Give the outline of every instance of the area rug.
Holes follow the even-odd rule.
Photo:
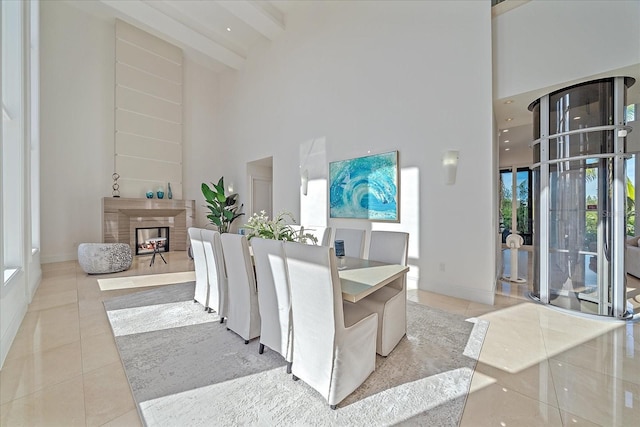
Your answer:
[[[193,303],[194,283],[169,286],[110,299],[104,303],[126,373],[143,422],[149,426],[248,425],[300,425],[342,425],[357,426],[411,424],[435,426],[455,426],[459,424],[472,377],[489,323],[480,319],[467,319],[408,301],[407,313],[408,333],[386,359],[377,355],[376,369],[358,389],[339,404],[337,410],[331,410],[325,400],[302,380],[294,382],[286,372],[286,363],[280,355],[268,349],[262,355],[258,354],[259,340],[255,339],[245,346],[243,339],[227,329],[215,313],[206,313],[200,304]]]
[[[186,272],[181,272],[147,275],[121,277],[98,279],[98,285],[102,291],[143,287],[155,286],[189,282],[195,280],[195,271],[188,271]]]

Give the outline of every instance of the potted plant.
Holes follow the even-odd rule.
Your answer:
[[[207,217],[213,225],[217,226],[219,232],[224,233],[229,232],[230,225],[235,219],[244,214],[237,212],[242,209],[243,205],[237,206],[238,193],[225,195],[224,177],[221,177],[217,184],[211,183],[212,187],[209,187],[206,183],[202,183],[201,189],[210,212]]]
[[[295,220],[290,212],[283,211],[277,214],[276,217],[270,220],[263,209],[259,214],[255,213],[251,216],[246,224],[242,228],[250,231],[246,235],[249,240],[254,237],[259,237],[269,239],[292,241],[303,243],[310,243],[317,244],[317,238],[311,234],[305,234],[303,229],[297,229],[287,222],[287,218],[291,223],[295,224]]]

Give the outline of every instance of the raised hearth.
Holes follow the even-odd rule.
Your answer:
[[[186,251],[188,246],[187,229],[193,226],[195,211],[195,201],[193,200],[112,198],[103,198],[103,243],[128,243],[135,254],[136,242],[136,228],[168,227],[171,244],[170,251]]]

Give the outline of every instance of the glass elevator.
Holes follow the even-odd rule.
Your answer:
[[[541,302],[581,312],[623,319],[632,315],[626,304],[625,245],[626,234],[627,180],[624,161],[629,157],[625,145],[626,135],[632,129],[626,125],[624,112],[627,88],[634,84],[635,80],[629,77],[613,77],[583,83],[559,90],[537,99],[528,107],[534,116],[533,167],[533,217],[534,272],[532,297]]]

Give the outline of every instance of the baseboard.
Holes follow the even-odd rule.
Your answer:
[[[487,305],[493,305],[495,296],[495,285],[488,290],[458,286],[448,284],[445,286],[438,287],[432,286],[421,286],[420,289],[427,291],[475,302]]]
[[[77,260],[77,253],[64,253],[66,254],[46,255],[41,255],[41,263],[44,264],[59,262],[72,261]]]
[[[18,330],[27,311],[27,305],[25,304],[20,311],[17,312],[15,316],[11,319],[7,328],[5,332],[0,340],[0,369],[2,367],[14,340],[17,335]]]

